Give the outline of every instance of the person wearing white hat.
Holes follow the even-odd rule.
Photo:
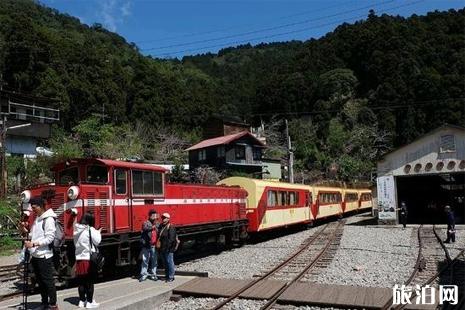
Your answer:
[[[176,231],[175,227],[170,223],[170,213],[163,213],[161,217],[162,219],[162,224],[160,230],[159,238],[160,242],[160,251],[161,255],[165,268],[166,282],[170,282],[174,281],[175,268],[174,261],[174,253],[176,250],[178,245]]]

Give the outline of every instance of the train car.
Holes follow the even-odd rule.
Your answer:
[[[239,187],[177,184],[165,183],[165,169],[154,165],[99,159],[76,159],[57,164],[52,169],[55,175],[55,183],[40,185],[21,192],[22,211],[30,211],[29,198],[41,196],[45,201],[47,208],[52,208],[57,215],[65,230],[66,241],[60,259],[61,264],[60,273],[70,275],[74,261],[73,226],[70,208],[78,208],[78,219],[87,211],[92,211],[96,219],[96,227],[102,227],[102,241],[100,247],[106,258],[107,267],[132,264],[136,263],[140,248],[140,232],[142,224],[147,218],[148,211],[153,208],[160,214],[166,212],[171,213],[171,221],[176,227],[181,240],[203,240],[214,237],[229,240],[245,240],[247,233],[246,200],[247,192]],[[33,215],[28,220],[33,222]]]
[[[344,212],[343,208],[343,204],[342,197],[343,192],[342,188],[336,187],[313,186],[312,188],[315,201],[312,207],[312,214],[315,219],[320,219],[335,216],[341,217]]]
[[[359,193],[359,191],[355,189],[344,189],[343,192],[343,200],[342,209],[344,213],[352,212],[358,210],[360,206]]]
[[[218,185],[223,185],[238,186],[246,190],[248,194],[247,199],[247,216],[249,224],[248,229],[248,233],[255,233],[268,230],[282,228],[290,225],[310,223],[313,219],[311,214],[312,198],[311,187],[304,185],[294,184],[247,178],[243,177],[230,177],[219,182]]]
[[[364,190],[359,190],[360,202],[359,201],[360,206],[359,209],[364,211],[369,209],[371,210],[373,205],[372,200],[372,194],[371,190],[370,190],[362,189]]]

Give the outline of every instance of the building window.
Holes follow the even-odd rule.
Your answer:
[[[440,137],[440,153],[455,152],[456,150],[455,146],[455,142],[454,135],[444,135]]]
[[[257,161],[261,160],[261,155],[262,157],[261,150],[260,148],[253,148],[253,160],[257,160]]]
[[[202,151],[201,149],[198,153],[198,157],[199,161],[203,161],[206,160],[206,151],[204,148]]]
[[[221,146],[217,148],[217,157],[220,158],[224,158],[225,156],[225,147],[223,146]]]
[[[245,146],[235,146],[235,158],[238,159],[245,159]]]

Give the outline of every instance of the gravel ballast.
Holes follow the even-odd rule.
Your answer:
[[[409,276],[414,266],[418,249],[412,228],[403,229],[381,228],[369,228],[361,226],[350,225],[346,225],[339,249],[330,265],[319,274],[309,279],[319,283],[360,286],[383,287],[391,288],[396,284],[402,284]]]
[[[304,240],[313,235],[320,227],[315,227],[310,229],[288,235],[256,244],[248,244],[242,247],[233,249],[228,251],[224,251],[219,254],[181,264],[177,268],[177,270],[189,271],[208,272],[209,277],[243,279],[249,279],[262,271],[269,270],[291,254],[295,252]]]

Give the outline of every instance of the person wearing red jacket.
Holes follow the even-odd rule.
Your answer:
[[[156,275],[157,265],[157,252],[156,245],[158,238],[157,230],[158,226],[156,222],[158,216],[156,211],[152,209],[149,212],[148,216],[148,220],[144,222],[142,226],[141,237],[141,251],[142,257],[141,272],[139,280],[140,282],[145,281],[148,277],[154,281],[158,280]],[[148,270],[150,264],[150,273]]]

